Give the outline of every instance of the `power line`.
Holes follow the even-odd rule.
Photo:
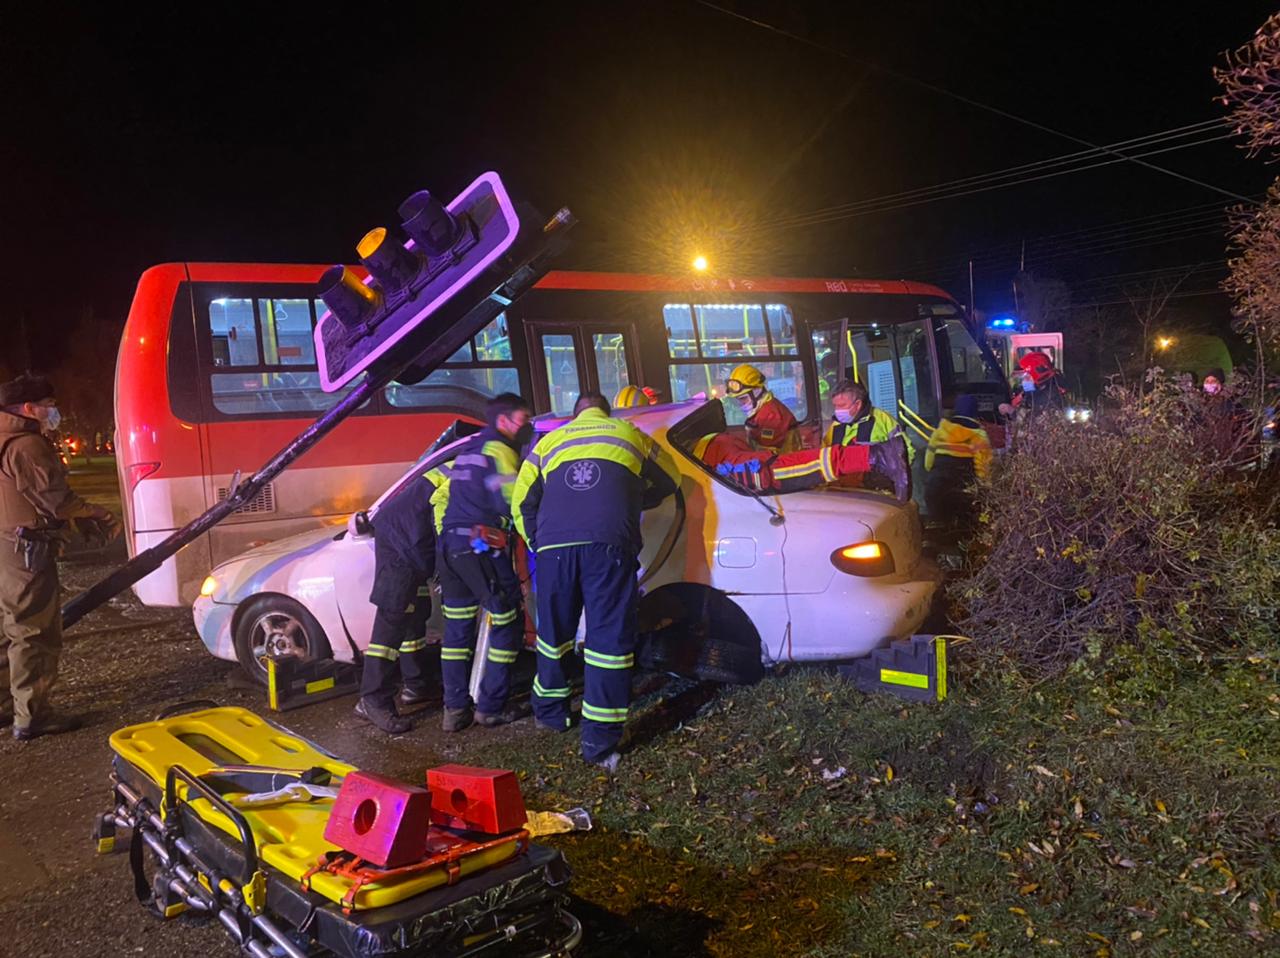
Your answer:
[[[1190,143],[1170,146],[1131,155],[1123,155],[1118,159],[1109,159],[1085,165],[999,183],[962,190],[957,190],[941,195],[895,203],[886,203],[874,208],[839,214],[815,215],[805,221],[798,220],[765,227],[753,227],[752,231],[763,229],[781,230],[820,225],[877,213],[894,211],[954,198],[982,193],[1015,185],[1041,181],[1111,165],[1138,157],[1152,156],[1227,139],[1235,134],[1225,133],[1217,136]]]
[[[950,191],[961,187],[977,185],[1008,179],[1016,181],[1029,174],[1079,163],[1105,155],[1106,151],[1101,148],[1063,155],[992,172],[962,178],[939,184],[849,203],[823,207],[803,213],[777,217],[759,225],[766,226],[808,219],[815,216],[856,211],[885,202],[916,198]],[[1211,120],[1111,144],[1112,148],[1138,149],[1206,133],[1215,128],[1221,129],[1224,125],[1220,120]],[[1199,145],[1191,142],[1185,146]]]
[[[1226,295],[1220,286],[1208,289],[1174,293],[1163,299],[1168,300],[1217,295]],[[1071,305],[1073,309],[1095,308],[1104,306],[1125,305],[1130,305],[1130,299],[1118,299],[1120,300],[1098,301]]]
[[[954,92],[942,87],[856,57],[837,49],[789,32],[773,25],[725,8],[708,0],[696,0],[700,5],[724,15],[772,32],[845,60],[976,108],[1040,131],[1095,149],[1103,148],[1087,140]],[[1127,161],[1201,187],[1243,202],[1251,202],[1247,197],[1207,182],[1146,162],[1139,158],[1122,156],[1120,161]]]
[[[1213,227],[1212,232],[1225,217],[1225,211],[1217,204],[1210,204],[1214,209],[1202,210],[1193,207],[1185,211],[1175,211],[1056,234],[1050,234],[1043,238],[1031,238],[1026,241],[1026,257],[1037,262],[1070,254],[1087,255],[1090,250],[1125,241],[1157,239],[1176,230],[1192,227]],[[1021,259],[1020,241],[992,246],[977,254],[958,254],[916,261],[906,269],[905,273],[914,274],[923,271],[957,268],[972,260],[975,265],[989,265],[1012,259]]]

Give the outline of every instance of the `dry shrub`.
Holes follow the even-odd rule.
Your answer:
[[[1198,391],[1160,376],[1157,370],[1142,388],[1110,388],[1106,412],[1088,424],[1045,416],[1018,437],[1017,449],[1001,458],[990,482],[978,490],[982,516],[968,571],[950,590],[961,628],[974,639],[975,653],[1018,663],[1033,673],[1055,673],[1087,653],[1104,657],[1123,647],[1182,649],[1198,654],[1259,642],[1275,646],[1280,573],[1276,470],[1259,467],[1253,420],[1242,408],[1210,404]]]

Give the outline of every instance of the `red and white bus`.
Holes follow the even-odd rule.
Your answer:
[[[733,367],[747,361],[763,369],[773,390],[802,420],[817,424],[830,416],[829,389],[839,377],[865,382],[875,405],[897,413],[918,445],[958,392],[977,393],[990,416],[1008,392],[991,350],[974,339],[955,301],[936,287],[904,281],[688,278],[614,273],[553,272],[419,384],[389,386],[273,481],[255,500],[177,554],[134,588],[147,605],[190,603],[210,568],[252,546],[321,525],[342,523],[351,512],[370,503],[458,417],[479,419],[487,397],[508,390],[530,397],[537,412],[568,413],[580,390],[595,389],[611,397],[625,385],[653,386],[667,399],[682,400],[702,392],[714,397]],[[325,265],[181,264],[158,265],[143,274],[125,327],[116,374],[117,458],[131,555],[155,544],[228,495],[237,473],[248,476],[339,398],[321,391],[311,332],[324,309],[314,290]],[[726,410],[731,423],[741,415],[733,404]]]

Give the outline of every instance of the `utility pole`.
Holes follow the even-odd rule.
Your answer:
[[[976,314],[974,288],[974,282],[973,261],[971,257],[968,264],[969,274],[969,300],[971,321],[975,324],[977,321]]]

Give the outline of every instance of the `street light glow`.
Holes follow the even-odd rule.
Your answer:
[[[692,262],[693,270],[700,272],[705,272],[708,268],[709,264],[706,256],[700,254],[695,256]]]
[[[1173,345],[1175,341],[1172,337],[1162,336],[1157,339],[1157,348],[1161,350],[1167,350]]]

